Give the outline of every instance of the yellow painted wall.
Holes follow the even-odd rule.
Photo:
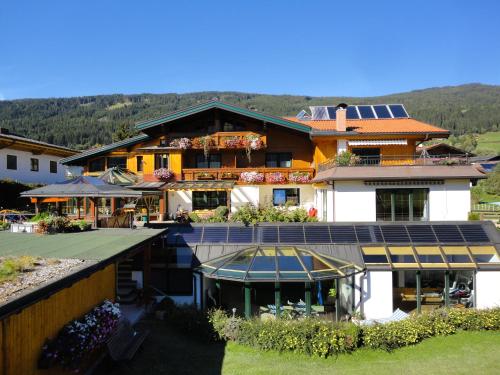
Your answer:
[[[36,374],[49,374],[60,373],[59,369],[49,370],[37,370],[37,363],[44,343],[48,338],[53,339],[62,327],[70,321],[82,316],[105,299],[114,300],[115,296],[115,265],[111,264],[104,269],[93,274],[89,277],[79,281],[68,288],[62,290],[45,299],[25,308],[21,312],[9,316],[0,322],[0,374],[5,375],[21,374],[25,375]]]

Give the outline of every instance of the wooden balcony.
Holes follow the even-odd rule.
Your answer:
[[[253,172],[262,173],[264,176],[264,183],[269,184],[273,182],[268,181],[270,174],[279,173],[283,176],[284,181],[280,183],[289,183],[290,175],[297,172],[306,176],[306,173],[311,180],[314,176],[314,168],[265,168],[263,167],[259,168],[222,168],[218,169],[202,168],[182,169],[182,179],[190,181],[195,180],[231,180],[235,181],[239,184],[247,184],[240,180],[241,173],[246,172]]]
[[[237,132],[217,132],[210,135],[211,145],[212,148],[223,149],[242,149],[246,148],[246,144],[249,138],[253,137],[261,141],[261,148],[265,148],[267,143],[267,136],[265,135],[247,131],[241,131]],[[192,149],[204,149],[203,145],[199,144],[196,140],[205,138],[207,137],[195,137],[191,139],[193,142]]]

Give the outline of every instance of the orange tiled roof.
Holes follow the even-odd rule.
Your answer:
[[[402,119],[373,119],[351,120],[346,120],[346,126],[359,133],[449,133],[448,130],[424,123],[411,118],[406,118]],[[309,121],[299,120],[294,117],[285,117],[285,119],[309,126],[315,130],[322,131],[336,131],[336,120],[307,120]]]

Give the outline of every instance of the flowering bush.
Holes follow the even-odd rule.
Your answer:
[[[155,177],[163,181],[167,181],[171,179],[174,175],[174,173],[166,168],[161,168],[154,170],[154,172],[153,173]]]
[[[60,365],[64,368],[73,369],[77,369],[88,354],[100,347],[107,341],[116,327],[121,316],[121,312],[118,305],[106,299],[102,304],[96,307],[80,319],[75,320],[64,326],[55,339],[47,342],[42,348],[42,352],[39,361],[39,368],[47,369],[56,365]]]
[[[255,171],[251,171],[249,172],[242,172],[240,175],[240,179],[242,182],[251,183],[263,183],[265,178],[263,173],[260,173]]]
[[[310,174],[307,172],[293,172],[289,174],[289,182],[296,183],[308,183],[311,181]]]
[[[228,137],[224,139],[224,143],[226,147],[231,148],[237,148],[241,146],[242,144],[242,142],[239,137],[233,136],[235,137]]]
[[[286,182],[286,179],[284,175],[280,172],[273,172],[275,173],[271,173],[267,174],[266,179],[266,180],[268,183],[281,184]]]
[[[192,143],[190,139],[188,138],[175,138],[177,139],[173,139],[170,143],[170,147],[174,147],[182,149],[188,149],[192,147]]]
[[[361,160],[360,157],[348,151],[346,151],[339,153],[335,158],[335,165],[340,166],[353,166],[359,164],[360,164]]]

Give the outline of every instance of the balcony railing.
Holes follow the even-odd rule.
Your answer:
[[[335,167],[348,167],[371,166],[378,166],[382,167],[387,166],[415,166],[458,165],[465,165],[470,164],[470,156],[466,154],[461,155],[434,155],[425,157],[416,155],[417,156],[407,155],[399,156],[395,155],[385,156],[387,155],[373,156],[354,156],[351,160],[340,163],[335,159],[331,159],[318,165],[318,171],[321,171]]]
[[[292,183],[296,181],[296,176],[306,176],[311,180],[314,176],[314,168],[265,168],[261,167],[262,168],[202,168],[182,169],[182,179],[190,181],[195,180],[230,180],[237,181],[240,183],[245,183],[241,179],[241,174],[244,172],[256,172],[264,175],[264,183],[272,183],[274,177],[275,180],[281,176],[284,179],[280,182],[274,182],[275,183],[284,183],[288,182]]]

